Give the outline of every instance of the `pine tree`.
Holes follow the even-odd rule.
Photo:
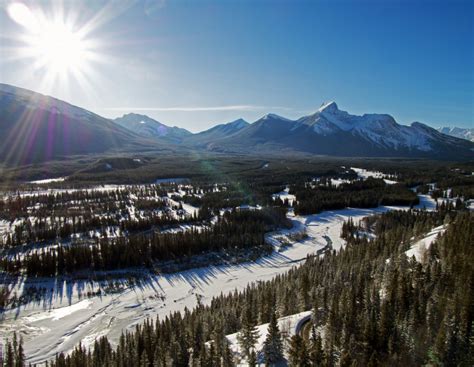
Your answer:
[[[324,359],[324,352],[322,346],[322,341],[321,336],[317,335],[315,326],[313,324],[310,342],[310,349],[309,351],[311,364],[313,367],[317,367],[322,366]]]
[[[245,357],[249,359],[251,351],[253,350],[258,339],[259,335],[258,331],[255,326],[255,322],[250,308],[247,303],[242,311],[241,330],[236,337]]]
[[[233,354],[230,348],[228,341],[226,339],[223,350],[221,352],[221,366],[224,367],[233,367],[234,365]]]
[[[251,367],[256,367],[257,363],[257,357],[255,352],[256,351],[252,349],[248,358],[248,366]]]
[[[374,351],[371,356],[368,362],[367,367],[377,367],[379,364],[377,357],[377,355],[375,351]]]
[[[18,346],[16,356],[16,360],[15,367],[23,367],[25,364],[25,358],[23,346],[23,339],[20,335],[20,340]]]
[[[350,353],[346,350],[342,353],[341,358],[339,364],[340,367],[351,367],[353,362]]]
[[[309,356],[309,352],[307,346],[307,345],[304,339],[302,339],[302,345],[300,351],[300,366],[305,367],[310,367],[311,365]]]
[[[263,351],[266,364],[269,365],[273,364],[279,361],[283,358],[283,345],[280,332],[278,325],[277,318],[275,310],[273,310],[271,314],[270,322],[268,327],[267,334],[263,347]]]
[[[14,367],[14,351],[11,342],[10,343],[7,339],[6,344],[6,348],[4,360],[4,366],[7,367]]]
[[[215,346],[217,355],[220,360],[220,367],[230,367],[234,365],[233,360],[233,355],[227,338],[225,335],[221,319],[217,321],[213,333],[213,339]]]
[[[289,367],[307,367],[311,366],[308,350],[306,346],[306,342],[304,340],[300,335],[296,334],[290,340],[290,346],[288,354],[289,356]]]

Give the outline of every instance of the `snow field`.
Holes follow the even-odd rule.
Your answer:
[[[271,243],[278,249],[278,241],[271,238],[285,236],[306,231],[308,237],[268,256],[263,257],[254,262],[231,265],[221,265],[192,269],[172,274],[165,274],[146,277],[144,281],[134,286],[126,284],[116,293],[108,293],[85,298],[85,293],[97,291],[101,285],[96,282],[77,282],[72,284],[57,280],[48,280],[44,282],[26,279],[13,287],[19,293],[24,285],[45,287],[49,290],[48,297],[41,302],[28,304],[5,312],[0,333],[0,338],[4,338],[13,331],[21,332],[25,341],[25,350],[31,363],[40,363],[55,356],[58,352],[70,352],[79,342],[89,347],[98,336],[107,335],[111,342],[117,342],[121,333],[148,318],[163,317],[172,312],[195,308],[198,297],[203,304],[209,304],[213,297],[243,289],[252,282],[269,280],[280,274],[305,261],[307,255],[313,254],[325,247],[330,239],[333,249],[340,249],[345,244],[340,235],[343,222],[351,218],[357,223],[361,218],[395,209],[408,209],[393,207],[380,207],[373,209],[347,209],[324,212],[320,214],[307,216],[288,216],[294,223],[294,228],[268,234]],[[62,308],[74,306],[80,303],[78,308],[66,309],[74,312],[60,312],[61,318],[57,319],[51,314]],[[426,205],[430,203],[430,199],[426,197],[421,200]],[[81,303],[85,300],[89,303]]]

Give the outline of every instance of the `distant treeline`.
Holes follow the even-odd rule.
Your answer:
[[[360,208],[373,208],[382,205],[393,205],[412,206],[418,204],[419,200],[415,192],[400,184],[387,185],[382,179],[369,178],[364,181],[355,181],[349,184],[342,184],[337,187],[333,186],[316,186],[312,187],[299,185],[291,189],[291,193],[296,194],[297,203],[295,206],[295,214],[306,215],[318,213],[324,210],[331,210],[342,209],[347,207]]]

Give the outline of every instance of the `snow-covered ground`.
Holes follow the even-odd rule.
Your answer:
[[[468,200],[467,204],[467,208],[472,211],[474,211],[474,200]]]
[[[97,186],[91,188],[85,189],[77,189],[73,188],[65,189],[49,189],[51,188],[46,189],[42,188],[38,190],[32,190],[6,193],[4,196],[5,200],[12,196],[16,196],[17,194],[21,197],[25,197],[43,195],[58,194],[71,193],[80,191],[95,192],[103,192],[119,190],[123,190],[127,188],[127,185],[120,185],[109,184],[105,185]]]
[[[296,200],[296,196],[291,194],[289,194],[290,189],[287,187],[282,191],[278,193],[272,195],[273,200],[275,200],[278,198],[284,202],[285,202],[286,199],[291,207]]]
[[[46,184],[56,182],[63,182],[68,177],[60,177],[56,178],[44,179],[40,180],[30,181],[30,183],[35,184]]]
[[[301,323],[311,317],[313,311],[305,311],[300,313],[299,313],[280,318],[278,320],[278,325],[282,336],[289,338],[296,334]],[[267,335],[268,323],[260,325],[259,324],[256,328],[258,331],[259,338],[255,346],[255,349],[258,356],[259,362],[263,362],[261,356],[264,342]],[[234,333],[226,336],[230,343],[230,347],[234,354],[240,356],[241,354],[241,350],[237,338],[238,333]],[[248,366],[244,363],[242,363],[237,366]]]
[[[331,185],[337,187],[341,185],[342,184],[350,184],[351,182],[350,180],[338,178],[336,179],[331,178],[330,181],[331,181]]]
[[[86,298],[87,292],[96,292],[101,286],[95,282],[80,282],[70,283],[54,280],[41,281],[30,279],[21,280],[13,287],[19,295],[28,286],[45,287],[46,297],[40,302],[33,302],[5,312],[0,331],[0,340],[14,331],[20,332],[25,341],[25,349],[31,363],[38,363],[54,357],[57,352],[70,352],[79,342],[88,347],[97,337],[107,335],[112,342],[117,342],[122,331],[133,327],[148,317],[164,316],[175,311],[183,311],[185,307],[192,309],[197,303],[198,297],[203,304],[208,304],[214,296],[244,289],[249,283],[269,280],[303,262],[308,254],[313,254],[330,243],[334,249],[338,249],[345,244],[340,235],[343,222],[350,218],[356,223],[364,217],[396,209],[407,209],[394,207],[381,207],[374,209],[355,209],[351,208],[324,212],[320,214],[307,216],[289,216],[294,223],[293,229],[268,234],[270,241],[278,249],[278,237],[285,236],[306,231],[307,237],[254,262],[231,265],[212,266],[150,277],[136,286],[129,286],[124,279],[120,290]],[[421,196],[421,207],[429,207],[432,211],[436,204],[428,196]]]
[[[432,243],[437,239],[438,235],[443,234],[446,229],[446,225],[441,226],[437,227],[432,230],[421,239],[414,243],[409,250],[404,253],[410,258],[414,256],[417,261],[420,262],[422,261],[425,251],[429,249]]]
[[[396,181],[388,179],[388,175],[385,174],[381,172],[366,170],[366,169],[351,167],[351,169],[357,173],[358,177],[364,179],[364,180],[370,177],[377,178],[382,178],[386,184],[393,184],[397,183]]]

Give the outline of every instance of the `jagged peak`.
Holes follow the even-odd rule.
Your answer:
[[[321,105],[318,110],[318,112],[330,112],[337,111],[339,110],[337,105],[336,102],[332,101],[328,102],[326,102]]]

